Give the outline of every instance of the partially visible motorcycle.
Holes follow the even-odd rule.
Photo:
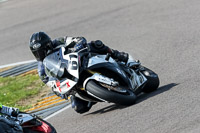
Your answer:
[[[94,102],[110,102],[122,105],[131,105],[135,103],[137,96],[143,92],[149,93],[157,89],[159,85],[159,79],[157,74],[151,70],[141,65],[140,61],[134,60],[130,57],[127,63],[122,62],[114,60],[109,54],[105,55],[101,55],[97,53],[91,53],[87,51],[87,48],[83,49],[79,52],[69,53],[67,51],[64,47],[62,47],[50,54],[44,59],[43,63],[45,67],[45,71],[48,76],[51,77],[50,80],[49,85],[52,86],[52,90],[58,95],[62,95],[66,98],[71,95],[75,95],[87,101]],[[51,82],[51,78],[53,79]]]
[[[7,127],[10,127],[14,129],[9,129],[6,133],[10,131],[16,133],[14,132],[19,133],[17,132],[22,133],[20,132],[27,133],[56,133],[56,129],[49,123],[46,121],[42,119],[36,115],[23,112],[18,112],[16,116],[13,116],[4,114],[0,115],[1,117],[0,121],[9,126]],[[2,132],[4,132],[3,130]]]

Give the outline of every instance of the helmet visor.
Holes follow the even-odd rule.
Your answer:
[[[38,61],[44,61],[42,60],[46,57],[47,53],[47,50],[43,49],[39,49],[41,50],[33,51],[33,54],[37,60]]]

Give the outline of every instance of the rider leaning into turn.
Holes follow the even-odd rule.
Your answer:
[[[38,72],[39,76],[44,83],[48,85],[49,77],[46,75],[45,70],[43,63],[43,59],[48,55],[52,53],[58,48],[62,46],[66,48],[70,54],[72,52],[77,52],[82,49],[87,48],[89,52],[101,54],[105,54],[110,53],[111,57],[116,60],[120,61],[127,62],[128,60],[129,55],[126,53],[117,51],[112,49],[107,46],[104,45],[101,40],[91,41],[89,44],[84,37],[69,37],[67,36],[52,40],[51,39],[46,33],[42,32],[37,32],[32,35],[30,39],[30,43],[29,45],[32,52],[38,62]],[[81,113],[87,112],[92,107],[93,103],[86,101],[74,96],[71,96],[70,98],[72,106],[76,112]]]

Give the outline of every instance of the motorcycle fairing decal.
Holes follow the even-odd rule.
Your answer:
[[[84,81],[83,86],[85,89],[86,83],[90,80],[95,80],[102,83],[112,86],[115,85],[115,86],[119,84],[119,83],[110,78],[109,78],[97,73],[94,74],[94,75],[88,78]]]
[[[69,81],[66,83],[68,89],[70,86]]]
[[[79,64],[78,57],[78,53],[72,53],[65,55],[64,52],[64,48],[62,48],[62,53],[63,59],[68,60],[68,68],[67,69],[69,73],[78,79],[79,77]]]
[[[58,91],[62,94],[64,94],[74,87],[75,84],[76,86],[77,82],[75,82],[69,79],[67,79],[61,82],[59,87],[54,88],[54,91]]]
[[[58,79],[56,82],[56,86],[57,86],[60,92],[61,92],[60,83],[60,81]]]

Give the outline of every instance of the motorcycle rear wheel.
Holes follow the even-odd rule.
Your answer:
[[[128,89],[126,94],[122,93],[117,93],[119,92],[112,91],[107,88],[106,88],[101,85],[96,81],[92,80],[90,80],[86,85],[86,90],[96,96],[100,98],[109,102],[115,103],[121,105],[130,105],[134,104],[136,100],[136,95],[131,91],[129,90]]]

